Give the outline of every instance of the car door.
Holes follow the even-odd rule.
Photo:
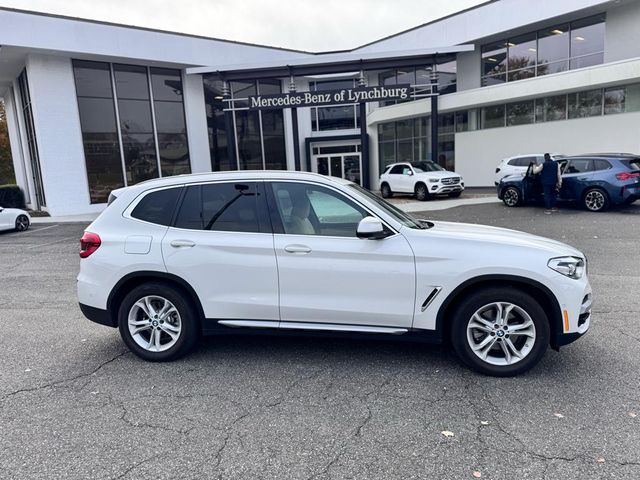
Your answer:
[[[266,184],[274,230],[274,242],[279,274],[281,328],[286,328],[287,322],[309,322],[323,324],[411,327],[415,297],[415,276],[414,255],[406,239],[401,235],[390,230],[391,235],[381,240],[358,239],[356,229],[360,220],[370,214],[363,206],[337,189],[309,182],[282,181]]]
[[[405,175],[403,175],[403,171],[406,166],[402,165],[394,165],[390,170],[388,174],[388,180],[391,190],[395,192],[406,192],[406,186]]]
[[[0,231],[5,230],[12,227],[12,225],[10,225],[10,217],[12,217],[4,208],[0,207]]]
[[[588,184],[592,176],[593,168],[593,160],[589,158],[571,158],[568,162],[564,169],[562,176],[562,184],[559,197],[561,200],[570,201],[580,200],[584,189]]]
[[[173,226],[169,227],[162,243],[162,249],[167,271],[187,281],[193,288],[200,299],[207,319],[238,319],[279,321],[277,268],[273,244],[273,239],[262,182],[221,181],[217,182],[186,186]]]

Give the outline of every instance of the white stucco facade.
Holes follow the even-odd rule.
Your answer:
[[[451,49],[456,61],[456,92],[438,97],[439,114],[468,113],[468,126],[453,133],[456,171],[464,176],[467,186],[492,187],[494,167],[502,158],[522,153],[551,151],[572,154],[601,151],[640,152],[640,102],[634,85],[640,83],[640,4],[639,0],[536,2],[525,0],[497,0],[352,50],[343,56],[389,57],[418,48]],[[340,54],[317,54],[96,22],[0,8],[0,95],[5,102],[16,181],[24,191],[30,208],[46,210],[54,216],[100,212],[106,204],[92,202],[73,67],[74,60],[169,68],[181,71],[183,102],[191,173],[212,171],[211,124],[203,86],[203,75],[221,65],[288,65],[341,59]],[[595,15],[605,16],[604,53],[598,64],[496,85],[482,86],[482,46],[497,40],[514,37],[565,22],[569,22]],[[528,101],[542,102],[543,98],[628,85],[625,111],[588,117],[567,119],[485,129],[480,122],[482,108]],[[298,150],[303,170],[314,168],[308,146],[327,138],[326,146],[358,144],[359,128],[322,131],[312,128],[313,108],[298,108],[298,137],[294,139],[292,120],[288,112],[283,116],[285,139],[286,168],[294,169],[294,150]],[[369,184],[377,189],[381,158],[378,132],[382,124],[431,115],[430,98],[388,106],[369,103],[364,121],[369,139]],[[33,148],[29,147],[27,122],[32,118],[45,202],[36,199],[38,176],[34,169]],[[26,71],[31,102],[31,118],[25,116],[18,77]],[[297,91],[307,91],[313,82],[344,76],[295,77]],[[378,85],[380,71],[366,71],[368,85]],[[281,77],[283,93],[287,91],[289,78]]]

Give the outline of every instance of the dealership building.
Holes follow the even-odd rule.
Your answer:
[[[567,154],[594,152],[640,152],[640,0],[567,0],[552,2],[525,0],[495,0],[347,51],[314,53],[17,10],[0,8],[0,97],[4,100],[17,183],[24,189],[29,207],[56,215],[94,213],[104,209],[110,190],[161,176],[211,171],[257,169],[305,170],[347,178],[373,190],[379,187],[379,174],[390,162],[432,160],[462,175],[467,186],[491,186],[496,165],[506,156],[549,151]]]

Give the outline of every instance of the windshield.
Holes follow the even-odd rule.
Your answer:
[[[420,162],[411,163],[417,173],[427,172],[444,171],[444,168],[438,164],[432,161],[424,161]]]
[[[356,184],[351,184],[348,186],[366,197],[373,202],[380,208],[403,225],[410,228],[417,229],[426,229],[430,227],[426,224],[416,219],[374,194]]]

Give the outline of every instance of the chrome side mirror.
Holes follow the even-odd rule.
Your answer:
[[[367,216],[360,221],[357,227],[357,237],[363,239],[369,239],[374,240],[386,238],[388,234],[385,230],[384,226],[381,221],[377,218],[372,216]]]

